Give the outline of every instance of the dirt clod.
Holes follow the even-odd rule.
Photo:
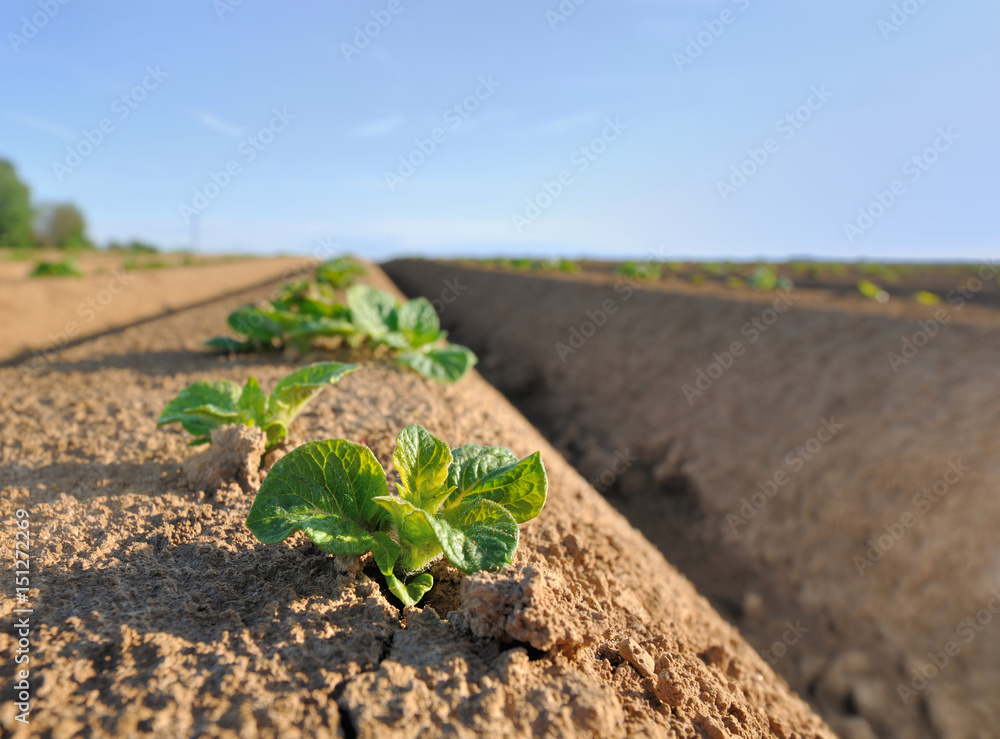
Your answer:
[[[642,677],[647,678],[652,677],[654,673],[654,661],[647,651],[630,637],[628,637],[619,642],[619,653],[623,659],[627,660],[639,673]]]
[[[245,493],[255,493],[260,487],[260,465],[266,444],[266,436],[260,428],[241,425],[229,425],[214,429],[211,433],[212,444],[209,448],[184,461],[184,474],[191,489],[212,493],[234,481]]]

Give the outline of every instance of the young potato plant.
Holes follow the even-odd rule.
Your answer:
[[[275,464],[260,487],[245,523],[262,544],[277,544],[300,529],[323,551],[337,555],[361,555],[370,551],[390,590],[404,605],[415,605],[433,585],[433,576],[425,570],[442,555],[461,572],[495,571],[511,563],[519,541],[518,525],[538,516],[547,498],[547,477],[539,452],[520,460],[505,447],[468,445],[453,449],[417,424],[401,430],[391,459],[400,476],[395,495],[390,495],[385,471],[368,447],[343,439],[310,442],[290,452]]]
[[[363,266],[350,257],[336,257],[317,266],[316,275],[317,282],[330,285],[336,288],[345,288],[354,284],[358,278],[367,273]]]
[[[476,364],[477,356],[465,346],[451,345],[443,347],[438,344],[448,334],[441,330],[438,315],[430,301],[425,298],[416,298],[400,304],[388,293],[367,285],[357,285],[347,290],[347,303],[354,327],[375,345],[385,345],[399,352],[396,361],[426,377],[442,383],[453,383],[460,379]]]
[[[180,423],[184,429],[194,436],[191,446],[210,443],[211,430],[225,425],[240,424],[260,427],[267,437],[266,450],[272,449],[285,438],[293,420],[326,386],[335,384],[345,375],[357,369],[357,365],[334,362],[324,362],[303,367],[282,378],[270,395],[265,395],[255,377],[251,377],[242,388],[234,381],[198,382],[190,385],[166,405],[156,425]]]
[[[228,316],[228,323],[242,338],[223,336],[210,339],[204,344],[214,350],[230,353],[257,352],[279,350],[290,344],[295,346],[301,353],[306,353],[317,337],[341,336],[350,340],[356,333],[346,308],[305,298],[286,298],[280,307],[268,303],[239,307]],[[309,310],[290,310],[296,305],[309,305]]]

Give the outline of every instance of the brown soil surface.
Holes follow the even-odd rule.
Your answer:
[[[367,441],[385,462],[398,429],[417,421],[451,443],[508,444],[520,456],[541,449],[550,478],[550,499],[539,518],[525,526],[515,564],[499,574],[463,577],[443,563],[433,568],[437,584],[421,608],[401,610],[382,588],[371,561],[328,557],[300,535],[276,547],[258,544],[243,524],[253,498],[234,482],[213,494],[188,489],[183,462],[193,454],[180,430],[156,430],[155,417],[176,392],[193,380],[258,377],[267,390],[295,364],[292,357],[219,358],[201,351],[201,341],[220,332],[229,309],[269,292],[264,288],[190,309],[66,348],[36,376],[22,379],[15,367],[0,368],[0,509],[5,557],[11,562],[16,508],[29,510],[32,531],[30,680],[33,699],[30,728],[19,726],[10,690],[14,676],[14,599],[5,596],[0,607],[0,732],[13,735],[296,737],[474,736],[833,737],[819,719],[659,553],[594,491],[494,389],[474,374],[453,387],[437,386],[376,356],[311,405],[291,429],[298,441],[336,437]],[[326,357],[356,359],[337,350]]]
[[[442,319],[454,339],[479,352],[483,375],[506,393],[595,486],[685,573],[842,736],[983,737],[1000,735],[1000,554],[995,533],[1000,527],[1000,435],[996,434],[1000,319],[995,312],[947,309],[949,320],[926,343],[917,333],[935,312],[921,306],[876,306],[824,301],[819,294],[793,289],[788,311],[766,314],[776,296],[748,292],[741,300],[696,289],[637,289],[609,278],[577,281],[465,269],[449,264],[405,260],[384,266],[404,291],[442,300]],[[893,372],[888,352],[910,357]],[[903,337],[922,345],[915,354],[903,349]],[[740,341],[741,355],[724,357]]]
[[[84,278],[26,278],[31,263],[7,262],[0,273],[0,361],[18,358],[23,365],[22,373],[32,373],[43,367],[54,352],[83,338],[231,293],[266,283],[316,263],[302,258],[248,259],[218,263],[211,261],[195,266],[132,270],[121,267],[122,257],[98,254],[81,260]],[[223,333],[224,323],[217,333]]]

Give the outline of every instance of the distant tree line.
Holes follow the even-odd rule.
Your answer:
[[[50,203],[32,204],[30,187],[21,180],[13,164],[9,161],[0,159],[0,248],[20,249],[41,247],[68,250],[92,249],[96,247],[88,237],[85,217],[81,210],[73,203]],[[124,244],[113,242],[108,245],[108,249],[157,252],[156,247],[137,241]]]

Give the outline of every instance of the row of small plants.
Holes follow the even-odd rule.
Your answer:
[[[400,431],[391,460],[399,478],[390,491],[387,473],[369,448],[347,439],[313,441],[293,449],[275,463],[260,485],[245,524],[263,544],[278,544],[300,530],[322,550],[334,555],[358,556],[370,553],[390,592],[405,605],[416,605],[434,584],[428,568],[443,557],[461,572],[495,571],[512,562],[519,540],[519,525],[539,515],[547,496],[547,477],[539,451],[521,460],[505,447],[467,444],[454,449],[415,423]],[[352,285],[364,271],[358,264],[343,262],[321,266],[315,281],[291,286],[271,305],[244,308],[230,316],[230,325],[245,337],[237,349],[247,351],[275,348],[285,340],[298,344],[307,336],[341,336],[354,345],[366,341],[399,350],[397,361],[435,379],[454,382],[470,368],[476,359],[465,347],[436,347],[442,336],[432,304],[420,299],[400,304],[389,295],[365,285]],[[165,406],[157,425],[179,424],[192,436],[191,445],[211,443],[211,431],[233,423],[261,429],[266,437],[265,453],[283,443],[297,415],[324,390],[360,368],[354,363],[320,362],[297,369],[280,380],[268,395],[253,376],[242,386],[232,381],[200,381],[183,390]],[[334,303],[335,289],[347,287],[347,306]],[[235,345],[213,340],[213,347],[232,351]]]
[[[782,264],[741,264],[730,262],[685,263],[652,261],[626,261],[612,267],[615,275],[638,281],[657,281],[669,276],[682,279],[697,287],[713,280],[734,289],[749,288],[764,292],[792,288],[795,284],[790,274],[805,281],[832,281],[848,287],[853,284],[859,294],[877,302],[887,302],[891,296],[880,284],[893,284],[904,278],[919,276],[932,271],[956,276],[977,268],[963,265],[896,264],[795,261]],[[586,268],[587,262],[564,260],[521,259],[459,260],[459,264],[517,271],[559,271],[575,274]],[[939,305],[942,300],[941,295],[925,290],[914,290],[909,294],[913,300],[925,306]],[[851,283],[851,272],[860,278]]]
[[[229,315],[228,324],[239,337],[223,336],[208,339],[207,346],[220,352],[235,353],[277,351],[292,347],[303,354],[312,349],[317,340],[336,337],[354,348],[366,343],[373,348],[385,346],[394,354],[397,362],[430,379],[445,383],[457,382],[476,364],[477,358],[469,348],[453,344],[443,346],[441,342],[448,335],[440,327],[438,315],[431,302],[425,298],[417,298],[401,303],[384,291],[364,284],[354,284],[364,268],[346,257],[321,264],[314,279],[295,282],[285,286],[280,296],[271,302],[240,307]],[[338,291],[346,288],[346,303],[338,302]]]

